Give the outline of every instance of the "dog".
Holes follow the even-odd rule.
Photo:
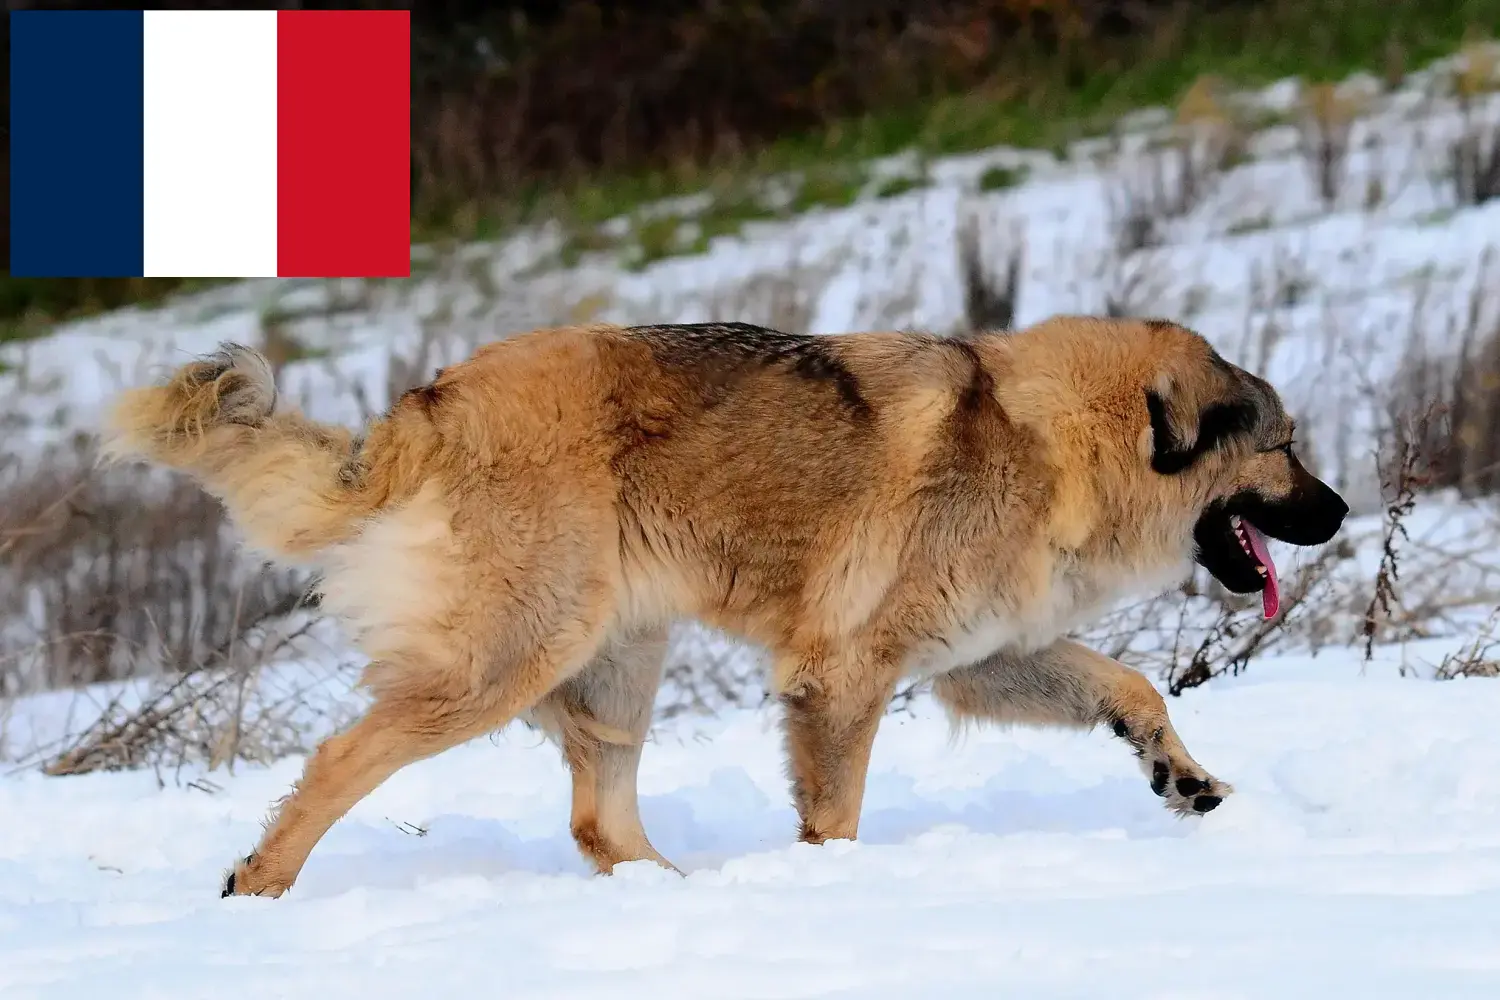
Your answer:
[[[1172,726],[1162,696],[1141,674],[1064,637],[1126,594],[1164,589],[1201,565],[1232,593],[1262,593],[1266,616],[1276,614],[1280,591],[1265,536],[1304,547],[1329,541],[1349,507],[1297,460],[1292,422],[1271,385],[1223,359],[1201,335],[1170,321],[1058,316],[1025,329],[954,337],[876,332],[807,337],[738,323],[545,328],[492,343],[403,395],[360,436],[279,407],[271,367],[256,351],[232,344],[178,369],[164,384],[124,391],[106,416],[106,453],[186,471],[221,501],[253,549],[322,571],[322,606],[340,619],[370,661],[361,681],[374,696],[367,714],[316,749],[254,850],[227,873],[221,893],[278,896],[291,887],[318,840],[346,811],[401,767],[523,718],[555,738],[572,773],[572,836],[600,872],[642,858],[672,867],[651,845],[638,817],[635,776],[659,681],[667,627],[694,618],[762,647],[770,653],[770,684],[783,707],[787,764],[803,842],[855,837],[876,727],[899,680],[923,677],[954,720],[1109,728],[1135,751],[1151,789],[1178,815],[1206,814],[1233,790],[1193,760]]]

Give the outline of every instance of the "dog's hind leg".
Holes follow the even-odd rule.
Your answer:
[[[363,717],[345,731],[324,741],[307,761],[301,779],[276,812],[253,853],[235,865],[224,883],[222,895],[280,895],[292,886],[311,851],[329,828],[361,799],[401,768],[501,727],[537,703],[550,690],[593,657],[603,636],[603,628],[581,626],[533,648],[531,655],[514,658],[503,671],[482,685],[453,684],[454,674],[418,660],[398,665],[390,662],[371,664],[383,676],[375,702]]]
[[[1192,759],[1169,720],[1164,699],[1143,675],[1106,656],[1068,640],[1060,640],[1040,651],[1023,655],[997,653],[976,664],[946,673],[935,682],[934,694],[956,721],[970,720],[1089,728],[1104,723],[1133,747],[1154,792],[1166,799],[1167,808],[1184,815],[1201,814],[1216,808],[1233,787],[1212,777]]]
[[[571,832],[580,850],[601,873],[609,873],[617,863],[648,859],[676,871],[650,844],[638,813],[637,772],[660,681],[666,642],[665,627],[626,638],[612,638],[588,666],[555,689],[531,713],[532,720],[558,742],[573,778]]]

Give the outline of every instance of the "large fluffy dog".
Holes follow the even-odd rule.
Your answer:
[[[876,724],[899,678],[930,675],[937,698],[959,719],[1113,728],[1138,754],[1152,789],[1180,814],[1208,812],[1230,791],[1192,759],[1171,726],[1162,698],[1142,676],[1061,636],[1120,595],[1181,580],[1195,558],[1232,592],[1264,592],[1268,615],[1276,611],[1276,576],[1261,533],[1302,546],[1328,541],[1348,511],[1340,496],[1305,471],[1292,451],[1292,425],[1270,385],[1221,359],[1199,335],[1170,322],[1061,317],[1019,332],[952,338],[888,333],[803,337],[740,324],[545,329],[491,345],[404,396],[361,439],[278,408],[272,374],[260,355],[235,345],[182,368],[164,385],[125,393],[111,415],[112,450],[188,471],[220,498],[254,547],[323,570],[323,605],[342,619],[372,661],[363,679],[376,699],[362,720],[320,746],[253,852],[229,873],[224,893],[278,895],[292,885],[315,843],[339,817],[397,769],[526,715],[555,735],[573,772],[573,836],[601,871],[627,859],[657,859],[636,813],[635,772],[659,677],[664,630],[673,619],[697,618],[768,648],[784,716],[793,795],[804,841],[854,837]]]

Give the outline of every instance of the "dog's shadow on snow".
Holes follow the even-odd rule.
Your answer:
[[[332,830],[308,862],[293,891],[301,898],[332,896],[358,887],[375,890],[412,889],[427,882],[469,877],[492,879],[515,874],[588,876],[593,870],[582,858],[568,833],[565,816],[559,834],[529,838],[517,835],[504,821],[449,813],[426,819],[420,833],[393,825],[347,823]]]
[[[1017,788],[1009,775],[993,777],[981,785],[938,795],[920,792],[910,777],[888,773],[871,776],[860,823],[860,843],[869,846],[901,845],[938,827],[960,827],[988,837],[1045,834],[1093,836],[1103,833],[1149,839],[1188,836],[1194,823],[1170,816],[1140,778],[1107,778],[1090,787],[1064,786],[1053,792]],[[353,888],[410,889],[429,881],[466,877],[490,879],[513,875],[591,877],[593,869],[578,853],[562,816],[555,834],[520,836],[502,820],[445,813],[427,820],[420,835],[391,825],[349,824],[330,832],[325,850],[314,854],[298,883],[297,894],[303,898],[338,894]],[[687,873],[717,869],[731,859],[788,848],[795,842],[796,816],[789,803],[772,801],[742,770],[719,770],[704,783],[661,796],[642,796],[643,822],[655,846]]]

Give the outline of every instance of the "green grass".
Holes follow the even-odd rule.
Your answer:
[[[862,164],[856,161],[804,168],[802,178],[796,192],[787,208],[793,214],[802,214],[818,208],[839,208],[848,206],[856,200],[866,180],[866,174]]]
[[[1227,227],[1225,231],[1226,235],[1231,236],[1246,235],[1267,230],[1271,227],[1272,221],[1269,212],[1257,216],[1238,220]]]
[[[750,179],[785,172],[811,172],[795,205],[805,207],[846,204],[858,184],[850,179],[858,162],[913,149],[928,157],[1004,145],[1062,151],[1070,141],[1103,133],[1123,114],[1147,105],[1173,105],[1196,79],[1209,73],[1240,87],[1263,85],[1291,75],[1315,81],[1341,80],[1356,70],[1380,73],[1395,49],[1409,70],[1455,51],[1467,38],[1493,36],[1500,28],[1500,0],[1273,0],[1264,4],[1191,15],[1163,37],[1103,43],[1087,64],[1041,51],[1008,59],[992,84],[830,124],[814,132],[789,136],[733,160],[702,164],[680,163],[659,170],[586,177],[561,187],[528,187],[497,211],[518,221],[554,216],[595,223],[630,212],[641,203],[707,189],[741,187]]]
[[[685,250],[682,234],[684,220],[676,214],[666,214],[635,220],[632,225],[632,235],[636,253],[630,263],[631,268],[638,271],[658,260],[681,253]]]
[[[573,267],[577,265],[584,254],[616,250],[621,247],[621,240],[598,229],[597,225],[577,225],[570,228],[558,253],[559,263],[566,267]]]
[[[1023,167],[1008,167],[997,165],[989,168],[982,174],[979,180],[979,187],[981,191],[987,192],[1012,188],[1023,182],[1027,172]]]
[[[728,192],[714,199],[709,208],[694,217],[700,229],[697,237],[690,248],[690,252],[699,253],[706,251],[710,242],[715,238],[738,235],[746,223],[773,217],[775,213],[770,210],[755,190],[742,190],[737,192]]]
[[[876,188],[874,196],[879,199],[893,198],[928,186],[930,182],[925,178],[897,176],[887,179]]]
[[[639,270],[655,261],[672,256],[705,252],[714,238],[738,235],[747,222],[775,217],[775,213],[756,192],[746,189],[714,193],[707,207],[700,211],[681,215],[669,213],[649,217],[636,212],[626,235],[617,235],[603,231],[598,220],[570,224],[557,261],[565,266],[575,266],[585,253],[607,252],[623,256],[632,269]]]
[[[4,274],[0,279],[0,341],[27,339],[44,332],[60,321],[87,316],[129,305],[152,306],[174,294],[206,288],[223,282],[217,279],[181,278],[103,278],[51,279],[16,277]]]

